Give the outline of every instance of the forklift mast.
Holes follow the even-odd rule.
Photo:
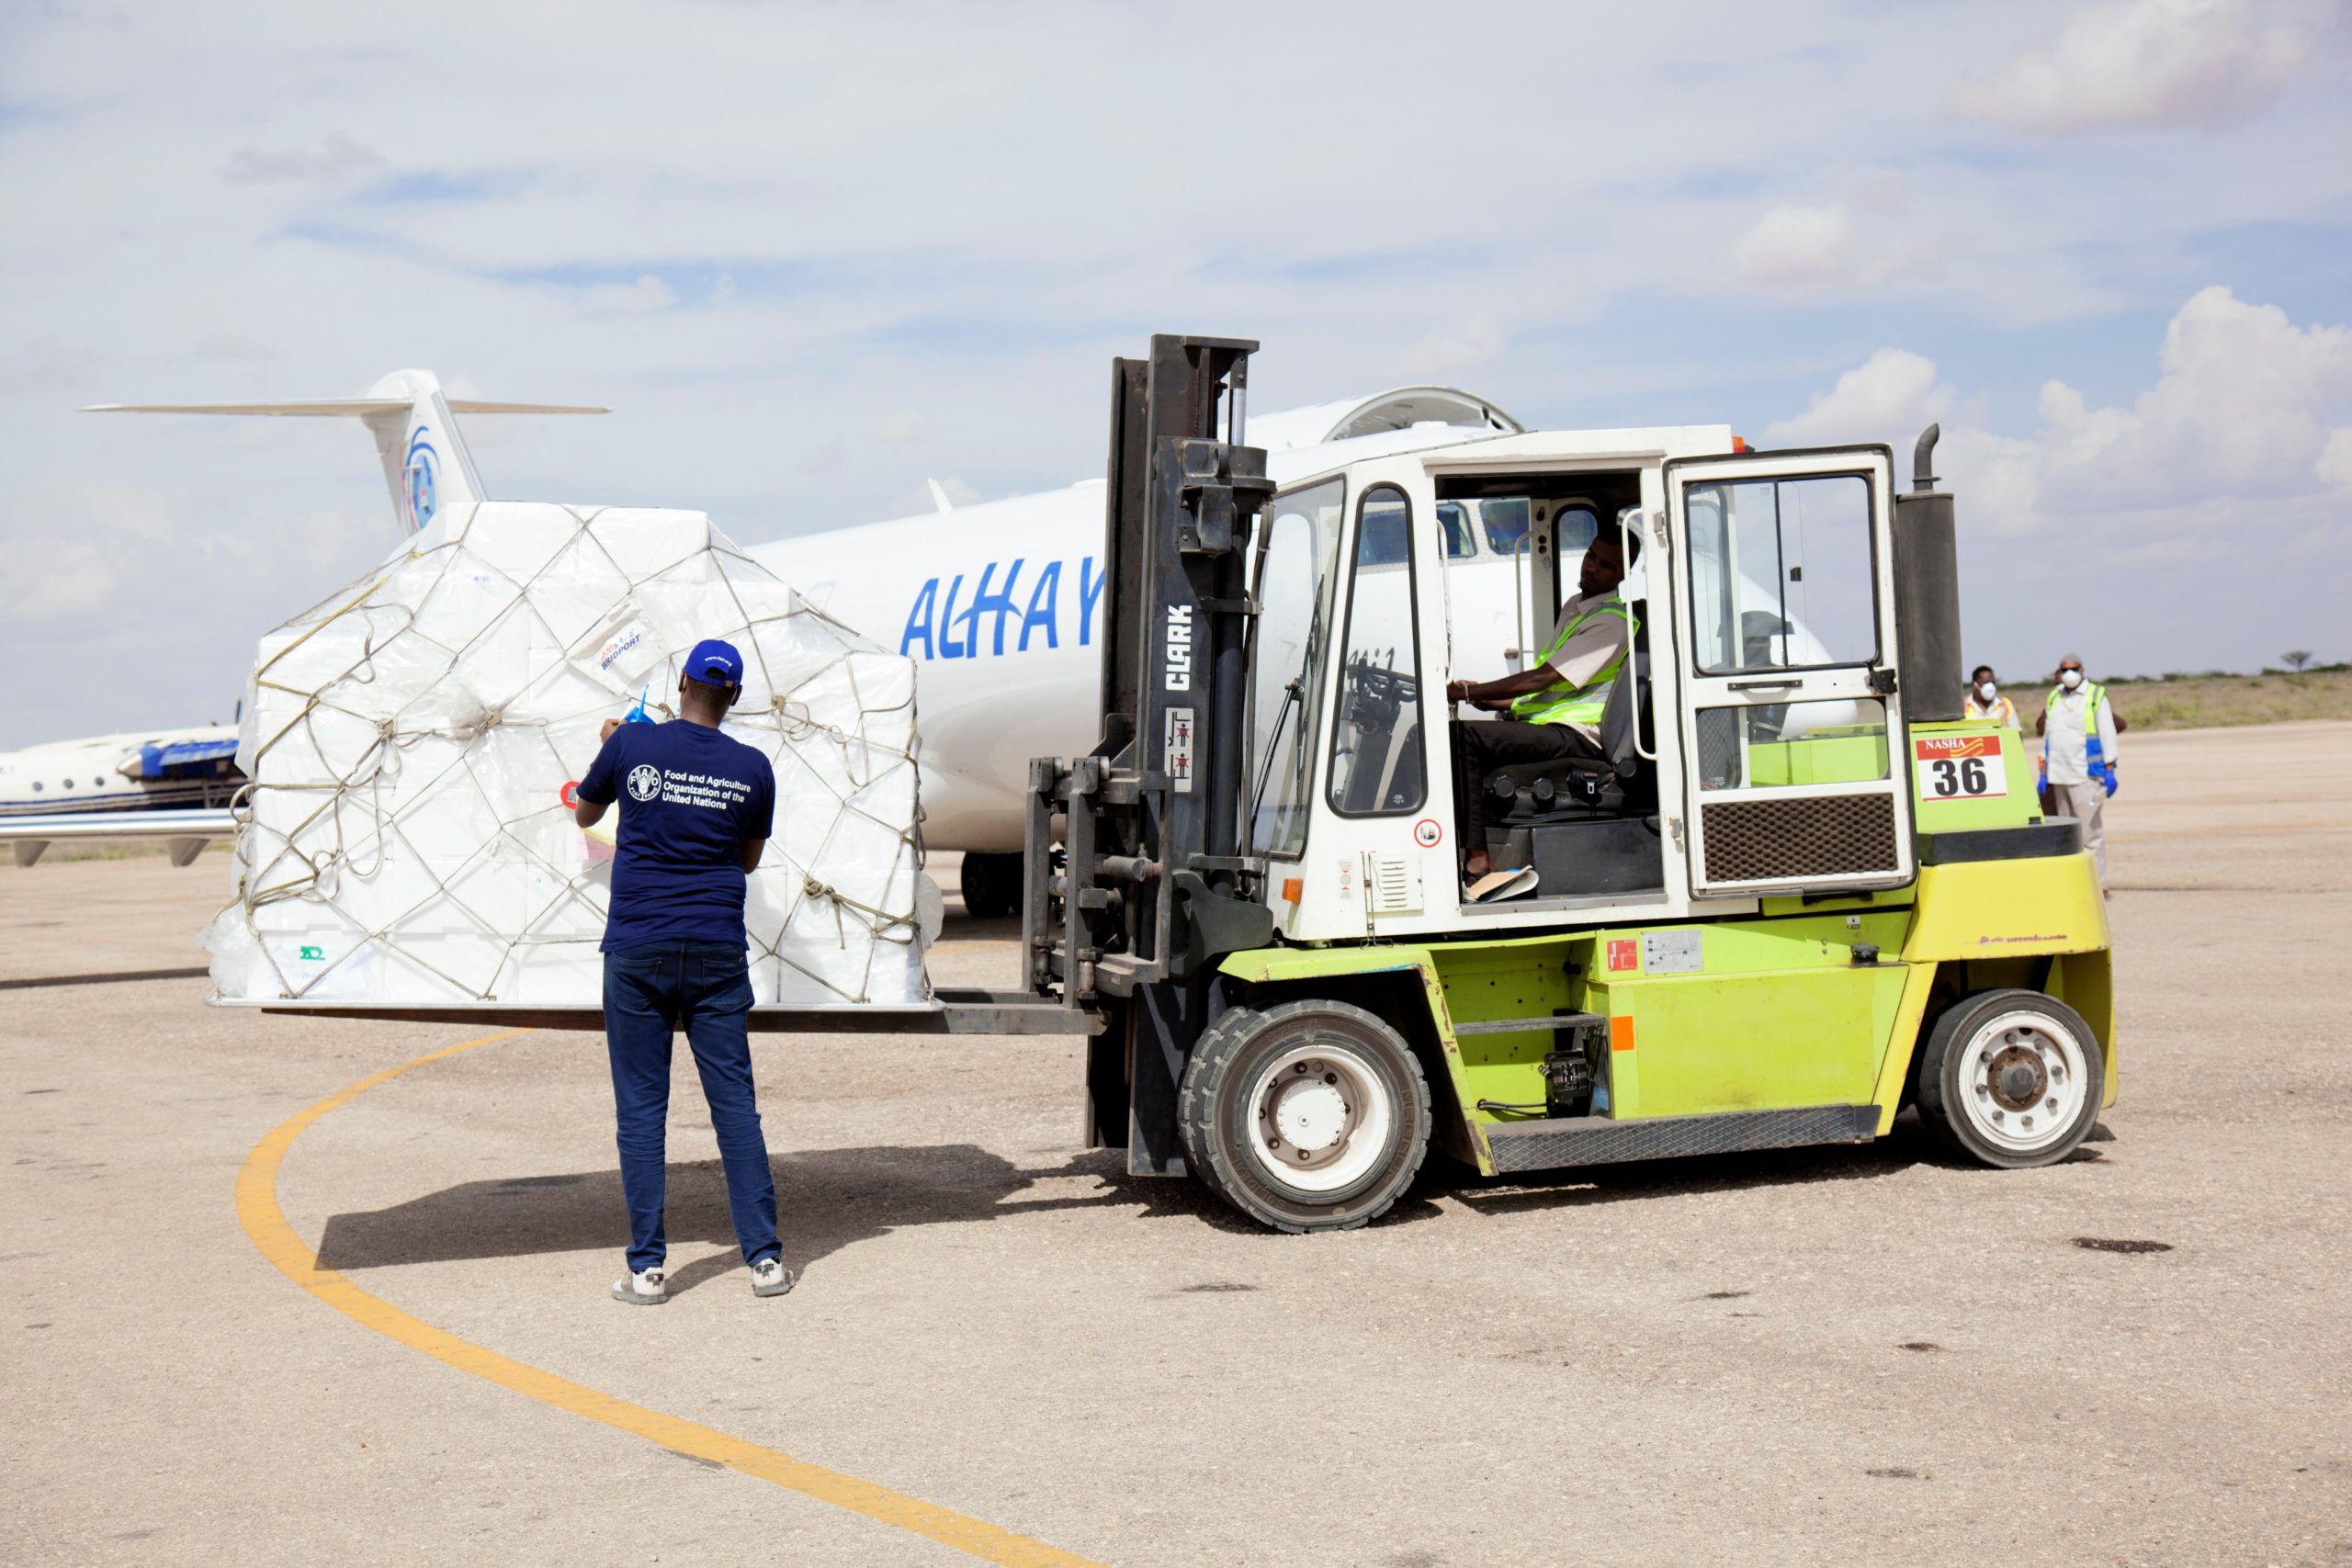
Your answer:
[[[1268,942],[1272,917],[1258,895],[1262,863],[1244,852],[1248,671],[1255,609],[1247,581],[1250,540],[1272,490],[1263,450],[1242,446],[1250,340],[1155,334],[1148,360],[1114,360],[1106,504],[1101,740],[1088,756],[1033,760],[1025,825],[1023,949],[1031,992],[1103,1015],[1105,1027],[1089,1042],[1090,1136],[1098,1146],[1126,1145],[1134,1174],[1183,1175],[1176,1136],[1176,1092],[1189,1051],[1213,1019],[1216,959]]]

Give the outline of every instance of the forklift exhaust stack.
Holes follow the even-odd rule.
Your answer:
[[[1917,439],[1913,490],[1895,498],[1894,536],[1895,612],[1900,650],[1899,677],[1908,722],[1952,721],[1963,716],[1965,660],[1960,615],[1955,521],[1952,494],[1937,490],[1931,461],[1940,427],[1932,423]]]

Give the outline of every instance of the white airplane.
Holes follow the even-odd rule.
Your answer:
[[[162,842],[176,866],[191,863],[208,842],[233,836],[231,802],[243,779],[235,771],[236,730],[231,727],[198,726],[67,740],[0,754],[0,840],[11,844],[18,865],[34,864],[52,842]],[[424,527],[442,506],[486,498],[484,491],[452,416],[457,413],[602,413],[605,409],[447,398],[432,372],[411,369],[385,376],[359,398],[275,402],[103,405],[87,412],[226,414],[356,418],[374,434],[398,515],[407,533]]]

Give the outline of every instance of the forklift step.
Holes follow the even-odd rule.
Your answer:
[[[1509,1172],[1825,1144],[1869,1142],[1876,1135],[1880,1111],[1872,1105],[1829,1105],[1792,1109],[1620,1120],[1597,1116],[1548,1119],[1486,1127],[1485,1131],[1497,1171]]]

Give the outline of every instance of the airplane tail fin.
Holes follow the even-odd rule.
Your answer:
[[[608,408],[447,398],[433,372],[410,368],[385,376],[359,398],[248,402],[97,405],[84,412],[101,412],[357,418],[374,434],[397,516],[411,533],[424,527],[446,505],[488,499],[453,417],[456,413],[605,413]]]

